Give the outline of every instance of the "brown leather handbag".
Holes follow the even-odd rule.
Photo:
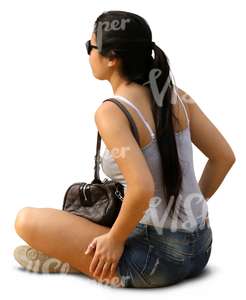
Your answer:
[[[64,197],[63,206],[62,210],[67,211],[74,214],[88,219],[95,223],[97,223],[108,227],[112,227],[119,213],[124,195],[124,187],[121,183],[105,178],[102,183],[99,174],[99,166],[101,141],[101,137],[98,131],[97,136],[97,141],[94,171],[94,178],[90,183],[82,182],[72,184],[67,190]],[[128,119],[132,133],[140,146],[137,128],[128,110],[117,100],[113,98],[108,98],[102,102],[109,101],[114,102],[121,109]]]

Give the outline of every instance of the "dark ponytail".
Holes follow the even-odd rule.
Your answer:
[[[162,99],[156,99],[157,97],[154,93],[155,91],[150,87],[153,97],[152,106],[152,110],[155,120],[157,140],[162,160],[162,168],[164,184],[164,190],[168,203],[172,198],[173,204],[171,211],[169,212],[173,213],[176,200],[180,192],[182,184],[182,171],[179,160],[175,137],[175,132],[173,126],[173,118],[178,121],[173,113],[172,106],[172,100],[174,96],[174,85],[171,78],[171,72],[168,59],[164,52],[155,43],[154,48],[155,59],[152,66],[152,70],[156,69],[158,75],[160,76],[155,80],[157,81],[158,93],[164,92]],[[148,82],[151,86],[151,77]]]
[[[173,202],[169,213],[173,214],[176,200],[181,188],[182,182],[182,170],[179,161],[172,118],[178,119],[172,114],[172,101],[174,85],[170,76],[170,69],[168,59],[164,52],[152,41],[152,34],[149,26],[143,18],[133,13],[122,11],[108,11],[101,14],[94,23],[94,31],[98,41],[99,31],[99,23],[100,25],[100,43],[101,47],[100,51],[101,55],[108,57],[119,57],[122,61],[121,75],[130,82],[134,82],[148,86],[152,94],[152,110],[156,127],[156,135],[162,161],[163,178],[163,182],[165,197],[168,202],[172,199]],[[124,30],[108,30],[107,25],[116,21],[121,21],[127,19],[128,23]],[[151,76],[155,73],[158,75],[156,80],[157,88],[160,93],[164,90],[163,96],[158,99],[156,89],[153,89],[151,85],[152,81]],[[155,57],[152,57],[153,50]]]

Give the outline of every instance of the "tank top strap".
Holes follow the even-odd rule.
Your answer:
[[[130,101],[124,97],[123,96],[115,95],[113,97],[123,101],[130,105],[137,113],[150,133],[150,134],[153,140],[154,137],[155,139],[155,134],[152,129],[151,127],[145,119],[139,109]]]
[[[177,91],[176,90],[175,88],[175,92],[177,96],[177,97],[181,103],[184,110],[187,122],[187,126],[189,127],[190,126],[190,122],[186,108],[184,104]]]

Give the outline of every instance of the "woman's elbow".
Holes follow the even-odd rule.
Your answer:
[[[225,163],[229,165],[230,166],[231,166],[236,162],[236,158],[234,153],[232,152],[231,152],[227,154],[223,157]]]
[[[234,152],[231,149],[227,151],[221,151],[214,156],[209,158],[210,160],[227,166],[230,167],[235,163],[236,159]]]
[[[148,202],[153,196],[154,198],[155,190],[155,185],[154,181],[151,180],[146,183],[147,182],[141,182],[127,185],[127,190],[133,194],[134,194],[141,198],[142,199],[147,199]]]

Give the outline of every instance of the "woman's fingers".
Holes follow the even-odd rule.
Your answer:
[[[110,277],[115,273],[118,263],[119,262],[115,263],[115,262],[111,264],[110,273]]]
[[[92,273],[94,273],[94,272],[96,269],[97,265],[99,261],[99,256],[95,254],[93,257],[93,258],[90,265],[89,271]]]
[[[86,254],[90,253],[93,249],[94,251],[96,247],[96,242],[94,239],[88,246],[85,252],[85,254]]]
[[[100,258],[96,268],[95,269],[94,274],[93,272],[93,276],[101,276],[98,274],[100,274],[104,266],[105,262],[105,261],[101,259]]]
[[[111,268],[111,263],[106,261],[104,264],[101,275],[102,280],[107,275]]]

